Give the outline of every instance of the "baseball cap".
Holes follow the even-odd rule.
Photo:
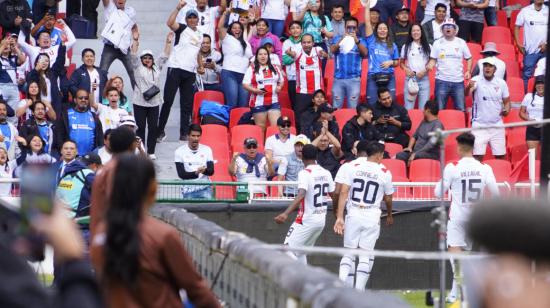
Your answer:
[[[411,11],[410,9],[406,7],[402,7],[401,9],[397,10],[395,14],[398,15],[399,13],[404,11],[408,13]]]
[[[486,44],[485,42],[484,49],[479,53],[489,53],[489,52],[493,53],[500,54],[500,52],[498,52],[496,48],[496,44],[492,42],[487,42]]]
[[[294,144],[295,145],[299,143],[302,143],[300,144],[304,145],[310,144],[310,141],[308,137],[302,134],[301,134],[297,136],[296,137]]]
[[[198,17],[198,13],[195,9],[191,9],[187,11],[185,15],[185,18],[189,18],[191,15],[195,15],[193,16]]]
[[[140,53],[140,58],[144,56],[148,55],[152,57],[153,57],[153,51],[148,49],[144,50]]]
[[[278,126],[285,126],[283,125],[287,124],[291,125],[291,119],[290,121],[289,117],[285,116],[282,116],[278,118],[277,123]]]
[[[137,126],[134,117],[130,115],[124,115],[126,116],[122,116],[120,121],[119,126],[132,126],[133,128],[137,128]]]
[[[544,84],[545,82],[545,75],[538,75],[540,76],[536,76],[535,79],[535,84],[542,83]]]
[[[319,106],[319,112],[321,113],[325,112],[326,113],[333,113],[335,109],[334,109],[327,103],[323,103],[323,104]]]
[[[100,156],[98,154],[91,152],[82,157],[81,160],[84,164],[88,165],[92,164],[96,164],[101,165],[102,163]]]
[[[488,64],[494,66],[496,66],[496,61],[494,57],[487,57],[485,58],[484,58],[480,60],[482,64]]]
[[[273,40],[269,37],[264,37],[261,41],[260,46],[262,46],[262,47],[266,45],[267,44],[272,44],[270,45],[274,46],[274,44]]]
[[[251,137],[244,139],[244,143],[245,147],[249,146],[250,145],[258,145],[258,143],[256,139]]]

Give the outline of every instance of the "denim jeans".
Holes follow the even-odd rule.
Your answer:
[[[268,21],[270,32],[278,37],[281,37],[284,32],[285,20],[267,19],[266,20]]]
[[[355,108],[359,101],[361,81],[359,77],[355,78],[349,79],[334,79],[333,82],[332,92],[333,96],[333,107],[340,109],[343,106],[344,98],[347,98],[347,108]]]
[[[531,91],[533,89],[527,89],[528,85],[528,80],[533,76],[536,66],[537,62],[543,57],[544,57],[544,53],[540,53],[529,54],[525,54],[523,60],[523,66],[524,64],[523,72],[523,76],[525,92]]]
[[[210,186],[206,186],[206,188],[189,192],[182,192],[183,194],[183,198],[188,199],[211,199],[212,197],[212,187]]]
[[[131,58],[130,54],[123,54],[121,50],[116,48],[112,45],[108,44],[104,44],[104,47],[101,55],[100,66],[101,69],[108,72],[111,65],[117,59],[121,61],[125,68],[129,77],[131,82],[132,88],[134,88],[136,83],[135,80],[133,67],[131,63]]]
[[[375,7],[379,10],[380,14],[380,21],[387,22],[390,17],[391,17],[393,22],[397,21],[396,20],[395,18],[397,10],[401,9],[403,6],[403,2],[399,0],[380,0],[382,1],[378,1]]]
[[[449,82],[436,79],[435,82],[435,97],[440,109],[441,110],[446,108],[447,102],[449,96],[451,96],[454,104],[454,108],[458,110],[465,111],[464,83],[465,82]]]
[[[485,21],[486,19],[487,26],[497,26],[497,16],[496,7],[487,7],[484,11]]]
[[[376,103],[378,99],[378,95],[377,93],[378,87],[375,80],[374,74],[370,74],[368,75],[367,86],[367,102],[372,106]],[[389,83],[387,87],[389,90],[391,94],[394,101],[395,101],[396,96],[395,95],[395,75],[392,75],[392,76]]]
[[[430,82],[428,76],[424,76],[423,78],[419,79],[417,77],[417,81],[419,88],[419,92],[417,96],[418,102],[418,109],[423,110],[425,103],[429,100],[430,96]],[[405,105],[404,105],[407,110],[414,109],[415,104],[416,100],[412,101],[407,100],[407,92],[409,77],[406,77],[404,84],[404,94],[405,92],[404,99]]]
[[[222,68],[221,74],[222,88],[225,98],[226,105],[232,107],[248,107],[248,92],[243,88],[242,83],[244,75],[233,71],[223,70]]]
[[[19,91],[18,86],[12,83],[0,83],[0,94],[1,92],[3,98],[12,109],[17,110],[18,105],[20,101],[20,95]],[[18,119],[13,119],[16,120]]]

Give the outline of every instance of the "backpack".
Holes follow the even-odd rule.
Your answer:
[[[202,102],[200,107],[199,112],[200,117],[209,119],[210,118],[214,118],[221,121],[213,124],[219,124],[227,126],[229,122],[229,113],[230,107],[225,105],[220,104],[216,102],[206,100]],[[208,121],[211,122],[213,121]]]

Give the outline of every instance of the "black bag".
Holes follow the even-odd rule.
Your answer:
[[[221,125],[227,127],[227,123],[220,119],[214,116],[210,115],[203,115],[201,119],[201,125],[206,125],[210,124]]]
[[[392,77],[392,74],[388,73],[376,73],[375,72],[374,77],[377,87],[387,87]]]
[[[96,39],[96,31],[95,26],[92,22],[81,16],[76,14],[72,14],[68,20],[68,24],[70,28],[73,32],[76,38],[89,39]]]
[[[143,96],[146,101],[148,101],[150,100],[160,93],[160,89],[155,85],[153,85],[147,90],[143,93]]]

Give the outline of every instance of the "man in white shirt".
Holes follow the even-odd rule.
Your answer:
[[[480,162],[473,157],[473,150],[475,142],[475,137],[470,133],[464,133],[456,137],[458,144],[457,150],[461,159],[457,162],[450,163],[445,167],[442,181],[437,184],[435,190],[435,195],[441,198],[449,189],[452,195],[451,200],[451,205],[447,227],[447,241],[448,251],[456,253],[471,248],[471,242],[466,237],[466,233],[465,229],[469,218],[472,206],[483,198],[485,190],[488,189],[493,197],[499,197],[499,192],[498,187],[492,170],[490,166]],[[448,303],[456,301],[459,296],[459,291],[455,280],[453,278],[453,286],[451,291],[447,298]],[[456,276],[454,261],[451,260],[452,269]]]
[[[330,194],[334,191],[335,185],[330,172],[316,164],[317,150],[315,146],[310,144],[304,146],[302,152],[302,158],[304,162],[305,169],[299,172],[298,179],[298,194],[292,202],[284,212],[275,217],[275,222],[281,224],[285,222],[290,214],[300,207],[295,221],[290,227],[285,239],[284,244],[290,247],[303,246],[313,246],[324,228],[326,219],[327,206]],[[289,252],[289,255],[300,260],[303,264],[307,264],[307,260],[306,255],[298,253]]]
[[[496,48],[496,44],[492,42],[485,42],[484,49],[480,52],[484,58],[491,57],[494,61],[496,67],[495,76],[501,79],[506,80],[506,63],[497,57],[500,53]],[[480,59],[475,65],[474,70],[473,68],[472,76],[476,76],[482,74],[483,68],[483,63],[484,59]]]
[[[131,7],[126,5],[126,0],[102,0],[104,8],[104,17],[106,25],[102,35],[104,39],[104,48],[101,57],[100,64],[100,68],[105,71],[109,71],[111,64],[117,59],[122,62],[126,70],[131,81],[132,88],[135,88],[135,79],[130,57],[129,50],[132,43],[132,39],[137,40],[137,36],[133,34],[138,32],[136,21],[136,11]],[[114,41],[109,40],[106,35],[116,32],[116,37],[110,38]]]
[[[110,146],[110,138],[111,132],[114,130],[110,129],[108,129],[104,132],[103,137],[103,142],[104,142],[103,146],[94,150],[93,153],[97,154],[101,160],[102,165],[106,165],[112,158],[113,153],[112,152]]]
[[[464,81],[470,79],[470,75],[472,64],[472,56],[466,43],[463,39],[456,37],[458,31],[458,27],[452,18],[448,18],[442,25],[443,38],[435,41],[431,50],[430,60],[426,68],[431,71],[437,63],[435,86],[435,98],[439,105],[440,110],[445,110],[449,96],[453,98],[454,108],[463,111],[465,110]],[[467,68],[464,72],[463,59],[467,61]]]
[[[235,176],[238,182],[243,182],[247,183],[261,181],[267,181],[267,177],[275,174],[272,162],[270,158],[258,153],[258,141],[254,138],[245,138],[244,143],[245,153],[234,153],[228,169],[230,175]],[[254,186],[249,187],[250,192],[263,195],[267,194],[267,190],[265,186],[254,185]]]
[[[450,0],[422,0],[418,2],[420,2],[420,6],[425,8],[424,9],[424,17],[421,23],[423,25],[437,17],[436,16],[436,11],[439,4],[445,6],[446,10],[445,15],[446,13],[445,18],[447,18],[451,17],[450,14],[451,7],[450,4]]]
[[[277,121],[277,125],[280,132],[267,138],[265,144],[265,154],[273,160],[275,171],[277,169],[283,158],[293,153],[294,151],[294,141],[296,138],[296,136],[290,133],[291,123],[290,119],[285,116],[281,116]]]
[[[481,60],[483,65],[483,71],[480,75],[473,77],[468,86],[468,94],[473,96],[472,119],[472,127],[478,127],[488,125],[494,125],[503,124],[502,117],[507,115],[510,110],[510,96],[507,84],[504,80],[494,75],[497,69],[494,57],[489,57]],[[471,132],[475,137],[475,144],[473,153],[480,161],[485,154],[487,145],[490,144],[493,155],[498,159],[504,159],[506,153],[505,128],[489,128],[491,129],[475,130]]]
[[[127,116],[128,112],[124,109],[119,107],[118,103],[120,99],[120,95],[119,90],[113,87],[106,88],[106,92],[107,98],[109,105],[107,106],[94,100],[95,94],[94,95],[95,90],[90,93],[90,99],[91,105],[95,110],[95,111],[98,116],[103,128],[104,132],[108,129],[113,129],[117,128],[120,124],[123,116]]]
[[[209,146],[200,144],[200,139],[203,132],[199,124],[191,124],[189,130],[188,142],[178,148],[175,152],[175,163],[178,175],[182,180],[202,182],[210,182],[209,176],[214,175],[214,162],[212,150]],[[208,185],[185,185],[181,187],[184,199],[208,199],[212,198],[212,188]]]
[[[347,164],[345,172],[340,179],[341,185],[338,201],[337,216],[333,231],[344,236],[344,248],[373,250],[380,233],[381,200],[385,202],[388,215],[386,221],[387,225],[393,225],[392,206],[392,196],[394,192],[391,172],[381,165],[384,153],[384,145],[378,142],[369,142],[362,140],[356,145],[359,158]],[[374,258],[360,257],[357,266],[355,288],[359,290],[364,290],[370,275]],[[348,281],[348,275],[354,269],[355,257],[346,254],[342,259],[340,265],[339,276],[342,281]],[[344,208],[348,210],[344,221]]]
[[[193,9],[197,10],[198,16],[198,30],[204,34],[209,34],[213,41],[215,40],[216,28],[216,21],[225,10],[227,6],[227,0],[221,0],[219,6],[211,7],[208,6],[208,0],[196,0],[196,6],[189,3],[184,7],[180,10],[176,18],[176,21],[181,24],[186,24],[186,14],[188,10]]]
[[[175,45],[169,57],[167,64],[168,68],[166,82],[164,88],[164,103],[160,111],[158,131],[159,131],[158,142],[162,142],[166,138],[165,129],[173,102],[178,89],[180,90],[180,141],[187,141],[188,130],[192,114],[193,96],[193,88],[196,76],[195,72],[202,75],[205,71],[204,65],[198,56],[203,40],[203,33],[198,29],[199,15],[195,9],[189,9],[185,14],[186,24],[177,23],[176,18],[180,10],[184,8],[187,4],[184,0],[180,0],[168,19],[167,24],[170,29],[175,32]]]
[[[533,75],[537,63],[539,59],[545,56],[547,47],[547,41],[548,19],[549,10],[548,6],[544,5],[544,0],[534,0],[534,3],[521,9],[520,13],[518,15],[515,23],[514,34],[516,44],[523,55],[523,76],[525,91],[527,92],[528,81]],[[524,35],[524,42],[520,41],[520,28],[523,27]]]

